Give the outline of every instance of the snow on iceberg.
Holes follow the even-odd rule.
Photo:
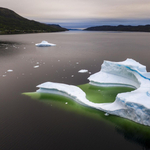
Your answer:
[[[47,41],[43,41],[40,43],[35,44],[36,46],[41,47],[42,47],[55,46],[57,44],[48,43]]]
[[[36,91],[36,92],[45,93],[49,93],[56,94],[68,97],[72,99],[81,104],[85,104],[84,103],[86,100],[87,102],[86,95],[79,87],[73,85],[69,85],[61,83],[48,82],[44,82],[46,83],[43,83],[37,86],[39,88],[41,88]]]
[[[90,84],[93,84],[99,86],[127,86],[135,88],[135,90],[131,92],[122,93],[118,94],[114,103],[110,103],[110,104],[103,107],[103,110],[106,112],[126,118],[142,124],[150,126],[150,73],[146,71],[146,66],[142,65],[134,60],[132,59],[128,59],[122,62],[116,62],[106,61],[102,64],[101,71],[92,75],[88,78],[90,80]],[[110,109],[114,108],[114,110]]]
[[[37,86],[39,89],[35,92],[44,93],[48,93],[60,95],[70,98],[76,102],[82,105],[89,107],[95,108],[101,110],[101,106],[103,106],[103,104],[99,104],[95,103],[92,102],[87,99],[86,100],[86,96],[85,92],[84,92],[78,87],[73,85],[69,85],[61,83],[48,82],[44,82],[46,83],[43,83]]]
[[[131,87],[135,88],[135,90],[131,92],[121,93],[117,95],[115,101],[112,103],[94,103],[86,99],[86,95],[80,88],[76,86],[59,83],[57,83],[47,82],[37,86],[37,87],[41,88],[36,92],[47,93],[51,93],[58,94],[72,98],[75,101],[85,106],[94,108],[106,112],[107,114],[111,114],[126,118],[134,121],[138,123],[150,126],[150,73],[147,72],[145,66],[139,63],[132,59],[128,59],[122,62],[116,62],[106,61],[102,64],[101,71],[92,75],[88,78],[90,82],[90,84],[93,84],[97,86],[124,86]]]

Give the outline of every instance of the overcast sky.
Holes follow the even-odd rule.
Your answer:
[[[92,22],[96,24],[101,23],[107,24],[111,24],[111,22],[115,24],[124,22],[125,25],[127,22],[131,24],[136,23],[140,20],[141,20],[141,24],[145,24],[150,23],[150,0],[22,0],[24,1],[18,0],[0,0],[1,7],[5,7],[13,10],[17,13],[24,17],[38,21],[43,22],[56,23],[60,23],[65,25],[67,23],[78,23],[82,25],[88,24]]]

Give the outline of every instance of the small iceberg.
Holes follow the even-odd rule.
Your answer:
[[[77,72],[79,73],[87,73],[89,71],[85,69],[82,69]]]
[[[34,44],[38,47],[44,47],[55,46],[57,44],[48,43],[47,41],[43,41],[40,43]]]
[[[35,67],[34,65],[34,68],[38,68],[39,66],[40,65],[36,65]]]
[[[14,71],[10,69],[8,70],[6,71],[8,72],[12,72]]]

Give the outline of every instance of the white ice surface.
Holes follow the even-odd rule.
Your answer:
[[[89,71],[85,69],[82,69],[77,72],[82,73],[87,73]]]
[[[34,44],[38,47],[42,47],[55,46],[57,44],[48,43],[47,41],[43,41],[40,43]]]
[[[8,72],[12,72],[14,71],[10,69],[8,70],[6,71]]]
[[[135,88],[135,90],[131,92],[121,93],[117,95],[115,101],[112,103],[105,103],[99,104],[91,102],[87,99],[86,98],[86,94],[78,87],[71,85],[64,84],[60,83],[57,83],[47,82],[37,86],[37,87],[41,88],[36,92],[53,93],[58,94],[70,97],[71,98],[75,101],[85,106],[90,107],[101,110],[109,114],[111,114],[126,118],[134,121],[138,123],[150,126],[150,74],[146,71],[146,67],[144,66],[132,59],[128,59],[122,62],[114,62],[106,61],[102,64],[101,71],[95,74],[91,75],[88,79],[90,80],[90,84],[93,84],[99,86],[124,86],[131,87]]]
[[[135,90],[131,92],[121,93],[117,95],[115,102],[110,104],[110,107],[102,107],[106,110],[105,111],[111,113],[109,114],[114,114],[134,121],[145,125],[149,125],[150,127],[150,73],[146,71],[146,66],[142,65],[138,62],[132,59],[128,59],[122,62],[114,62],[106,61],[102,64],[101,71],[95,74],[91,75],[88,79],[90,80],[90,84],[93,84],[99,86],[126,86],[135,88],[137,90]],[[113,106],[114,110],[110,112],[110,111]],[[115,106],[118,105],[118,108]]]
[[[34,68],[38,68],[39,66],[40,65],[36,65],[35,67],[34,65]]]

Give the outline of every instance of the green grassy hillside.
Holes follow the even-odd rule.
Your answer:
[[[29,20],[25,18],[24,18],[13,11],[5,8],[0,7],[0,34],[6,34],[23,33],[31,33],[48,32],[52,32],[65,31],[68,29],[63,28],[58,25],[49,25],[37,22],[33,20]]]

